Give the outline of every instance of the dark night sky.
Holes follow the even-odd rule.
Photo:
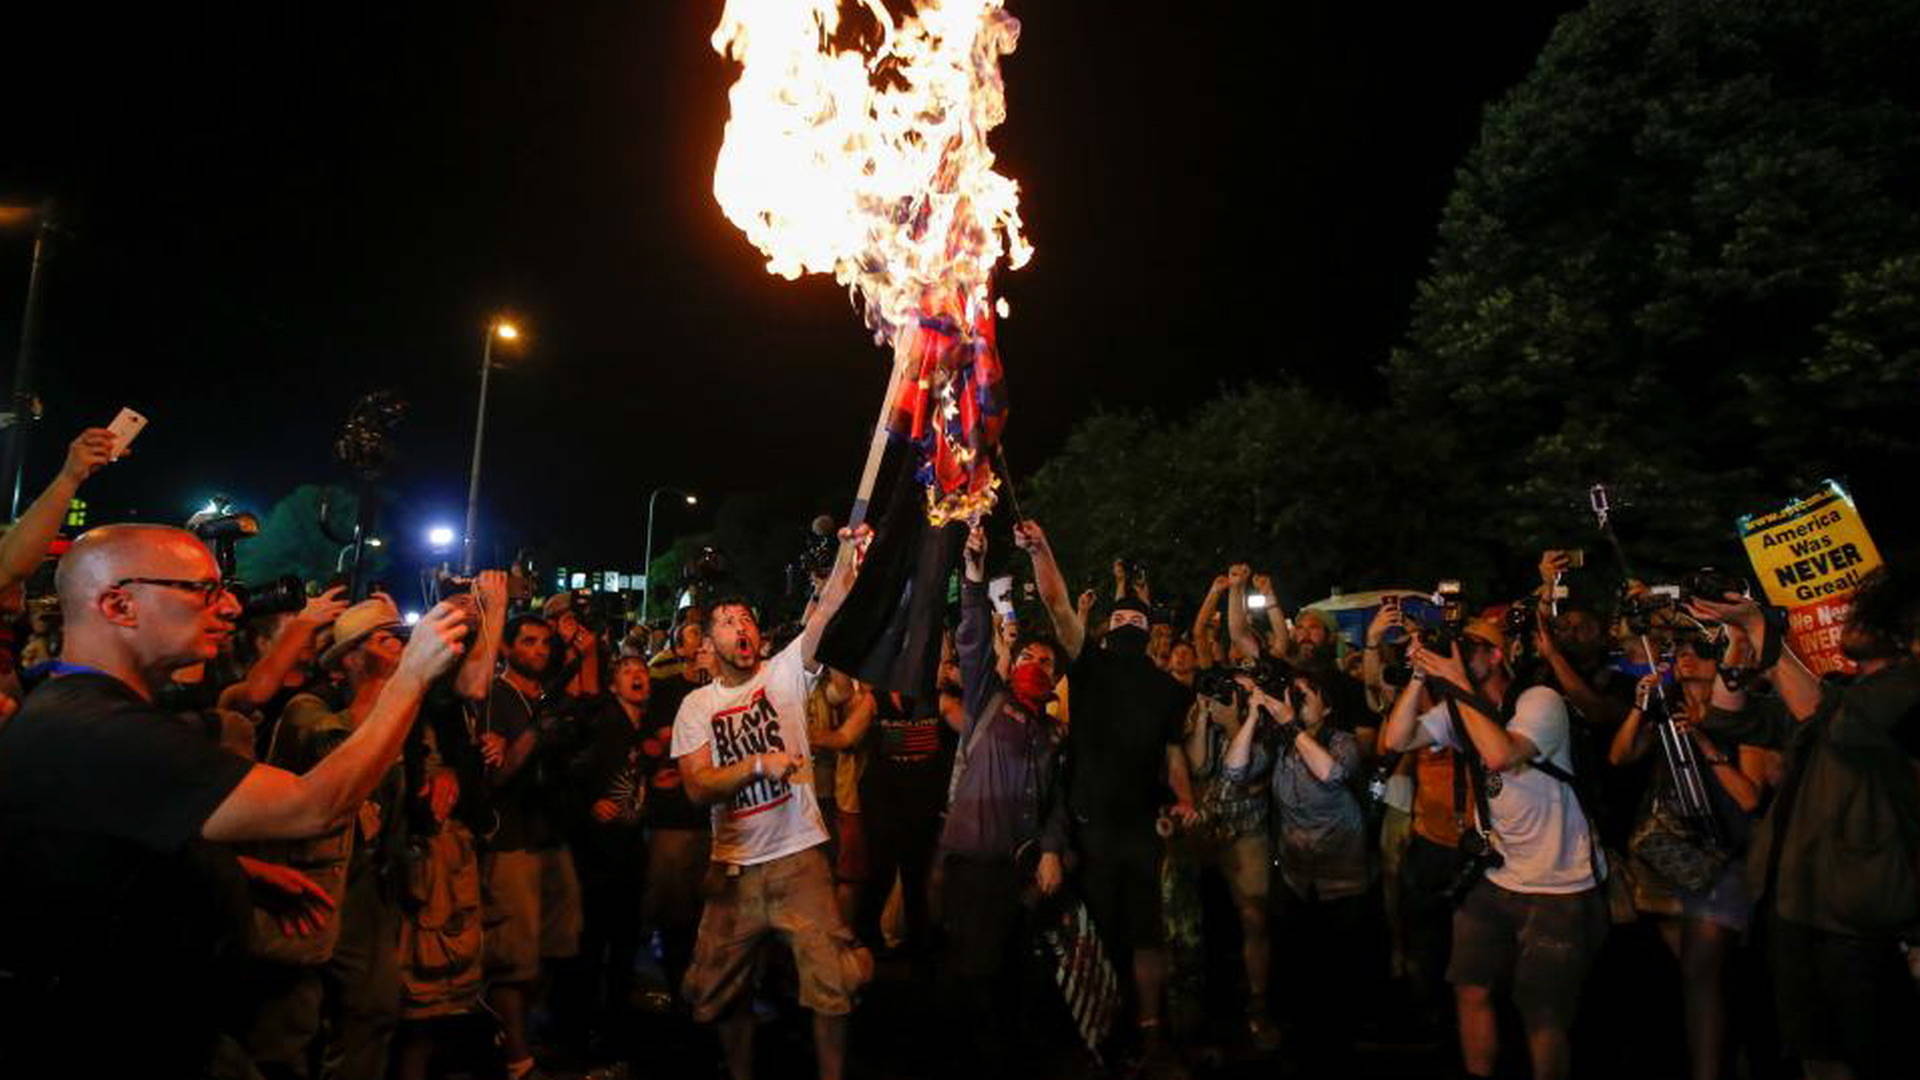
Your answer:
[[[95,5],[40,5],[10,14],[0,52],[0,200],[59,196],[75,231],[49,275],[41,389],[49,407],[28,473],[37,484],[72,431],[131,403],[153,418],[134,456],[96,479],[89,496],[108,516],[183,517],[217,489],[263,511],[296,482],[336,478],[330,440],[354,397],[390,385],[412,401],[388,531],[416,537],[429,520],[458,521],[482,329],[496,305],[520,313],[536,337],[528,360],[494,384],[483,527],[510,519],[516,538],[550,541],[559,556],[637,567],[648,488],[677,483],[712,497],[754,489],[798,489],[837,511],[849,500],[886,371],[842,292],[828,280],[777,280],[714,205],[709,185],[734,69],[708,46],[719,0],[569,3],[175,5],[107,16]],[[1229,384],[1285,374],[1358,400],[1381,391],[1377,369],[1402,330],[1453,169],[1474,139],[1481,106],[1524,75],[1566,1],[1438,5],[1010,2],[1024,35],[1005,68],[1011,117],[995,138],[1004,171],[1020,180],[1035,260],[1001,282],[1015,312],[1001,333],[1013,405],[1008,447],[1015,463],[1038,463],[1096,405],[1177,413]],[[28,254],[26,237],[0,233],[0,357],[11,359]]]

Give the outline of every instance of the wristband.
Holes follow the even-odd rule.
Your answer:
[[[764,759],[762,755],[756,754],[753,759],[753,776],[757,779],[764,778]]]

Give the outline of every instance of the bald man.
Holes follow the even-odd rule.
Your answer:
[[[59,675],[38,687],[0,732],[0,1075],[83,1074],[199,1077],[207,1073],[222,1021],[219,1004],[228,961],[241,956],[249,903],[246,876],[225,842],[313,837],[348,820],[396,760],[428,684],[457,660],[469,628],[462,613],[444,604],[422,618],[387,685],[361,725],[332,753],[301,775],[250,762],[209,742],[201,728],[154,706],[155,693],[178,668],[211,659],[232,630],[241,605],[223,587],[212,553],[189,532],[160,526],[118,525],[94,529],[75,542],[56,574],[67,633]],[[54,1034],[77,1031],[98,1035],[75,1043]]]

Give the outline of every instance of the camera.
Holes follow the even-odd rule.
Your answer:
[[[304,582],[295,575],[283,575],[264,584],[249,585],[238,582],[229,582],[228,589],[242,605],[242,618],[292,613],[302,610],[308,600]]]
[[[1448,890],[1449,897],[1455,905],[1461,903],[1485,875],[1487,870],[1504,866],[1504,856],[1492,847],[1484,833],[1472,828],[1462,830],[1458,849],[1463,857]]]
[[[1194,686],[1196,694],[1224,704],[1237,704],[1247,695],[1238,680],[1243,677],[1251,678],[1261,691],[1277,699],[1296,693],[1291,685],[1296,673],[1285,661],[1269,657],[1257,660],[1240,667],[1212,667],[1196,673]],[[1300,702],[1289,698],[1291,704],[1297,709]]]
[[[1425,649],[1444,655],[1452,653],[1460,641],[1466,618],[1466,610],[1459,580],[1446,579],[1438,582],[1430,601],[1438,611],[1437,620],[1417,622],[1413,628],[1413,635]],[[1382,681],[1391,686],[1404,687],[1412,678],[1411,662],[1403,655],[1398,659],[1383,666]]]
[[[806,595],[812,589],[814,580],[830,573],[835,565],[838,552],[834,518],[822,514],[812,522],[809,536],[799,554],[785,569],[787,594],[791,597]]]
[[[690,593],[695,606],[704,607],[716,598],[727,592],[731,578],[726,557],[719,549],[712,546],[704,546],[684,567],[682,576],[685,589]]]
[[[1705,566],[1682,576],[1679,583],[1679,599],[1683,601],[1697,598],[1722,602],[1729,593],[1745,597],[1751,596],[1751,587],[1748,581],[1737,574]]]
[[[215,496],[208,507],[187,519],[186,528],[213,549],[220,574],[228,589],[242,605],[242,618],[297,612],[303,608],[307,599],[304,584],[297,576],[285,575],[263,585],[248,585],[237,581],[237,545],[239,541],[259,535],[260,527],[257,517],[251,513],[232,510],[231,501],[223,496]]]

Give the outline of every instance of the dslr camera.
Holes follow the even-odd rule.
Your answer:
[[[237,580],[236,547],[239,541],[258,535],[260,527],[256,516],[247,512],[233,510],[229,499],[216,495],[209,507],[193,515],[185,527],[213,549],[220,572],[227,589],[242,605],[242,619],[295,612],[304,608],[307,598],[304,582],[296,576],[284,575],[263,584],[250,585]]]
[[[1423,621],[1414,627],[1414,634],[1424,648],[1442,654],[1450,654],[1461,641],[1466,615],[1460,582],[1452,578],[1438,582],[1431,600],[1438,611],[1437,618]],[[1382,679],[1388,686],[1403,687],[1412,679],[1411,661],[1404,656],[1382,668]]]

